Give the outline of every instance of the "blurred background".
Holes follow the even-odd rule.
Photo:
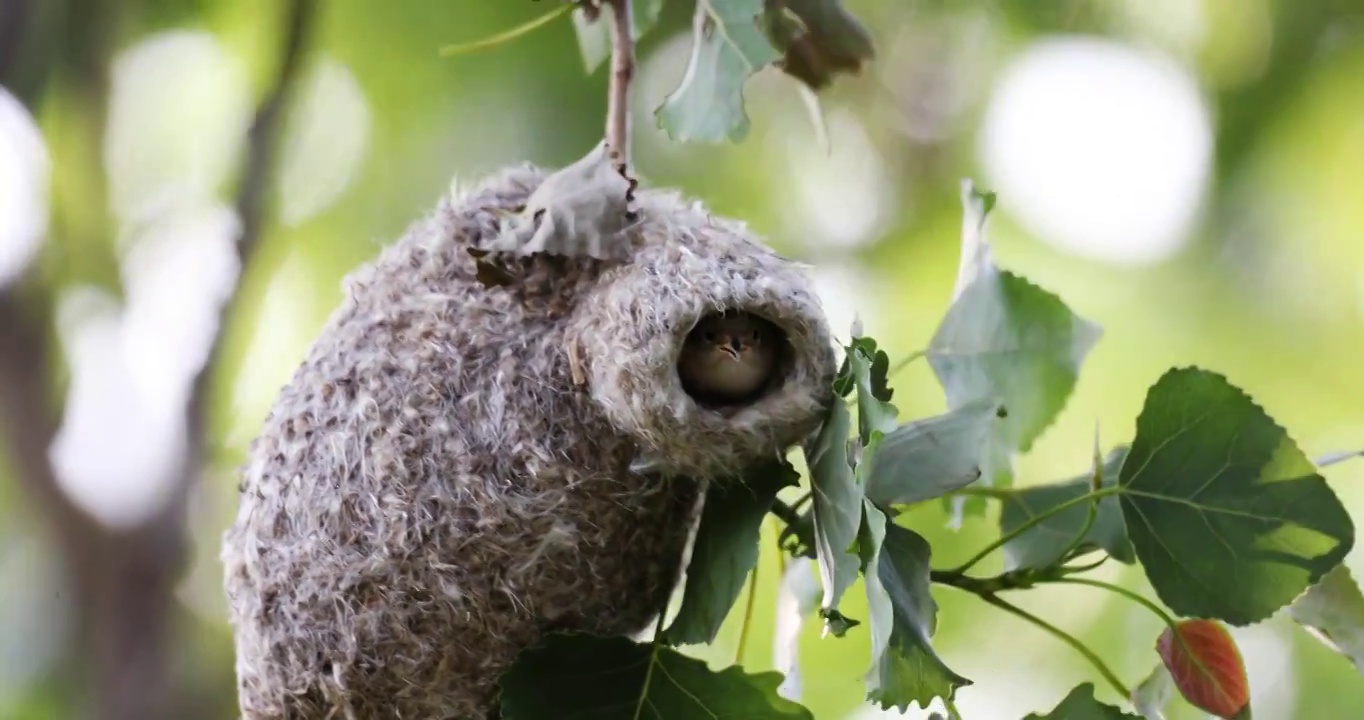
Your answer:
[[[216,553],[236,509],[234,471],[270,406],[341,295],[341,278],[401,233],[451,186],[516,161],[560,166],[583,155],[602,135],[606,71],[587,75],[568,15],[516,41],[458,57],[440,58],[439,47],[492,35],[551,10],[555,3],[523,1],[0,0],[0,538],[0,719],[235,717],[233,658]],[[1000,197],[990,230],[999,263],[1051,290],[1106,329],[1062,418],[1016,466],[1020,484],[1058,480],[1087,470],[1097,421],[1104,448],[1130,440],[1146,389],[1169,366],[1195,364],[1218,370],[1254,395],[1310,455],[1364,446],[1364,3],[1357,0],[846,0],[878,41],[878,61],[822,94],[823,133],[794,81],[770,68],[747,83],[750,135],[741,145],[677,145],[655,127],[652,111],[681,78],[689,49],[691,0],[667,0],[659,25],[639,46],[634,162],[650,184],[677,186],[758,230],[781,252],[811,262],[833,326],[845,339],[854,315],[898,357],[925,346],[949,300],[958,262],[959,180],[968,176]],[[957,696],[967,720],[1012,720],[1053,707],[1075,683],[1098,678],[1077,654],[1036,629],[951,589],[941,590],[937,649],[952,668],[976,682]],[[1281,618],[1233,631],[1249,666],[1256,720],[1364,717],[1364,683],[1349,662]],[[774,645],[797,632],[801,671],[790,686],[820,719],[882,717],[861,700],[869,650],[865,631],[827,639],[778,598],[778,555],[765,549],[742,664],[756,670],[775,668]],[[1088,642],[1133,686],[1153,667],[1160,622],[1133,604],[1089,588],[1057,587],[1017,594],[1016,601]],[[936,566],[963,560],[996,535],[994,516],[970,518],[955,532],[937,502],[904,517],[933,543]],[[926,364],[913,364],[891,380],[907,418],[940,413],[945,402]],[[1325,473],[1356,519],[1364,519],[1364,464],[1340,464]],[[737,612],[715,646],[695,652],[723,667],[740,647]],[[1098,574],[1151,595],[1139,570],[1108,564]],[[863,618],[855,589],[844,612]],[[1364,576],[1359,550],[1346,563]],[[1202,717],[1182,706],[1170,718]]]

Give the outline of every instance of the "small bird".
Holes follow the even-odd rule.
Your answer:
[[[726,404],[747,400],[765,386],[776,370],[778,338],[774,327],[768,322],[747,313],[729,313],[705,317],[687,337],[679,358],[678,371],[685,390],[703,400]]]

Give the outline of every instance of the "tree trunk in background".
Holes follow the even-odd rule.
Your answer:
[[[27,277],[0,291],[0,425],[10,462],[28,499],[38,508],[64,564],[67,586],[72,592],[75,632],[68,653],[69,665],[80,669],[72,704],[101,720],[154,720],[208,716],[209,708],[184,688],[171,661],[178,608],[172,593],[186,563],[186,501],[201,471],[206,390],[217,343],[204,370],[198,374],[186,415],[191,438],[174,493],[152,519],[132,531],[113,531],[74,505],[58,485],[47,452],[60,425],[60,402],[55,398],[52,307],[58,288],[43,287],[33,267]],[[74,94],[85,112],[86,149],[101,149],[107,103],[110,58],[119,27],[119,15],[135,9],[121,0],[0,0],[0,82],[34,113],[50,82]],[[243,270],[263,223],[265,200],[280,122],[301,66],[315,0],[289,2],[281,69],[252,126],[237,207],[244,228],[237,247]],[[82,187],[99,189],[79,201],[99,207],[96,217],[105,218],[107,204],[101,152],[81,152]],[[113,227],[77,228],[62,220],[58,201],[48,241],[79,232],[111,234]]]

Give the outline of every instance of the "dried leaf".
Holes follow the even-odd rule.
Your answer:
[[[504,220],[497,238],[482,249],[490,253],[520,256],[543,254],[572,257],[585,256],[607,260],[627,260],[631,246],[625,231],[636,219],[633,203],[637,182],[623,165],[617,164],[606,143],[602,142],[580,160],[547,177],[527,201],[523,211]]]

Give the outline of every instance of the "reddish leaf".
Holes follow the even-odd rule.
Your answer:
[[[1244,666],[1238,649],[1229,633],[1219,622],[1198,619],[1178,622],[1177,628],[1182,644],[1169,627],[1160,637],[1157,644],[1158,652],[1183,697],[1194,706],[1226,720],[1239,720],[1249,717],[1249,686]]]

